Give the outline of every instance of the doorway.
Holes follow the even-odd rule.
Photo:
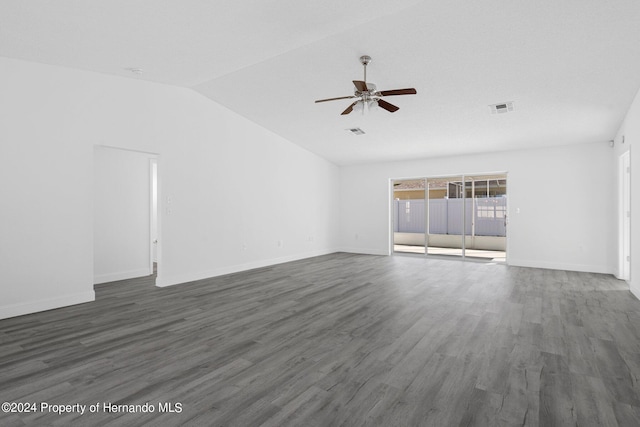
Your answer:
[[[159,259],[156,245],[158,230],[157,199],[158,184],[157,173],[157,154],[147,153],[105,146],[96,146],[94,150],[94,284],[97,284],[153,275],[155,262]]]
[[[399,180],[393,180],[393,253],[411,253],[429,256],[463,258],[506,263],[507,200],[507,173],[489,174],[458,175]]]

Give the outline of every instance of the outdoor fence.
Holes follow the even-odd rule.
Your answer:
[[[429,208],[429,225],[428,230],[429,234],[438,234],[461,235],[463,228],[463,210],[465,218],[465,234],[479,236],[506,236],[506,197],[489,197],[487,198],[465,199],[430,199],[428,204]],[[394,231],[405,233],[425,233],[425,200],[394,200]]]

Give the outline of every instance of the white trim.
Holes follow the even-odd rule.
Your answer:
[[[93,290],[84,292],[40,300],[0,307],[0,319],[4,319],[43,311],[55,309],[63,307],[95,301],[95,292]]]
[[[344,247],[340,248],[339,252],[367,255],[384,256],[389,256],[393,253],[388,250],[382,250],[367,248],[350,248]]]
[[[158,161],[157,157],[149,158],[150,188],[149,211],[150,217],[149,230],[149,268],[152,273],[153,270],[153,265],[157,260],[157,246],[159,201],[158,194],[158,175],[157,171]],[[157,243],[153,243],[155,239]],[[155,207],[154,204],[154,197],[155,199]]]
[[[396,215],[394,193],[394,180],[389,178],[388,183],[388,195],[387,199],[389,203],[388,208],[388,226],[389,230],[387,241],[387,245],[389,253],[392,254],[394,253],[395,237],[395,227]]]
[[[616,272],[616,277],[622,280],[630,281],[631,261],[630,263],[631,241],[630,223],[631,219],[627,214],[630,213],[631,207],[630,174],[627,168],[630,170],[630,149],[619,155],[618,166],[618,260]],[[626,260],[629,256],[629,261]]]
[[[122,272],[112,273],[100,275],[94,277],[94,284],[99,284],[129,279],[148,276],[153,274],[152,266],[146,268],[128,271]]]
[[[251,262],[243,264],[239,264],[206,271],[163,276],[158,275],[156,282],[156,287],[164,287],[183,284],[185,283],[236,273],[253,269],[265,267],[308,258],[325,255],[338,252],[334,250],[326,250],[324,251],[312,251],[301,254],[293,255],[270,259]]]
[[[613,274],[613,272],[609,266],[603,265],[602,266],[577,264],[563,263],[547,262],[543,261],[527,260],[509,259],[508,266],[521,267],[525,267],[547,269],[581,272],[608,274]]]

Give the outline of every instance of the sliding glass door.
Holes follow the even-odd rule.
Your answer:
[[[394,181],[394,252],[415,253],[437,256],[466,258],[506,262],[507,196],[506,188],[507,180],[506,174],[484,174],[482,175],[465,175]]]

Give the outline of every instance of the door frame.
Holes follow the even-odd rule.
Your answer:
[[[463,184],[462,201],[462,215],[463,221],[461,239],[461,255],[456,258],[466,261],[466,224],[463,223],[466,216],[466,187],[465,182],[468,177],[473,178],[480,176],[493,175],[503,175],[507,183],[506,193],[507,197],[507,201],[505,209],[505,229],[508,230],[509,205],[509,187],[508,171],[498,171],[496,172],[482,172],[463,174],[449,174],[425,175],[418,177],[394,178],[390,178],[388,182],[389,199],[389,225],[388,229],[389,235],[389,254],[393,255],[397,253],[406,254],[402,252],[396,252],[394,248],[395,240],[394,236],[396,215],[394,192],[394,182],[398,181],[415,180],[424,180],[425,184],[424,194],[425,206],[425,222],[424,245],[424,257],[437,257],[440,255],[428,254],[429,240],[429,190],[428,179],[435,179],[459,178]],[[509,234],[507,230],[505,238],[505,259],[504,264],[508,265],[508,259],[509,255],[508,246],[508,238]],[[451,257],[453,260],[457,257]]]
[[[158,240],[158,244],[156,245],[158,269],[160,269],[161,259],[160,238],[161,240],[161,217],[159,208],[160,204],[161,186],[160,165],[160,154],[151,152],[115,146],[100,144],[94,145],[94,157],[99,150],[110,150],[117,153],[137,153],[147,157],[147,172],[149,179],[148,195],[149,217],[149,234],[148,261],[140,270],[140,272],[145,271],[147,275],[153,275],[153,270],[154,256],[153,252],[154,248],[152,235],[153,227],[153,206],[154,190],[157,204],[156,211],[156,233]],[[94,266],[94,283],[104,283],[131,278],[132,277],[120,277],[116,274],[114,277],[96,282],[95,264]],[[155,190],[153,180],[154,176],[153,169],[154,162],[156,164],[155,183]],[[94,221],[94,231],[96,226]],[[95,173],[95,164],[94,166],[94,175]],[[143,277],[142,273],[139,277]]]
[[[159,230],[159,216],[158,207],[159,203],[158,192],[158,156],[154,156],[149,159],[150,183],[150,245],[150,270],[153,275],[153,264],[158,262],[159,256],[158,252]]]
[[[630,149],[619,155],[618,166],[618,200],[619,204],[618,209],[618,261],[617,278],[623,280],[630,281],[631,269],[631,229],[631,182],[630,177],[631,173],[630,168]]]

